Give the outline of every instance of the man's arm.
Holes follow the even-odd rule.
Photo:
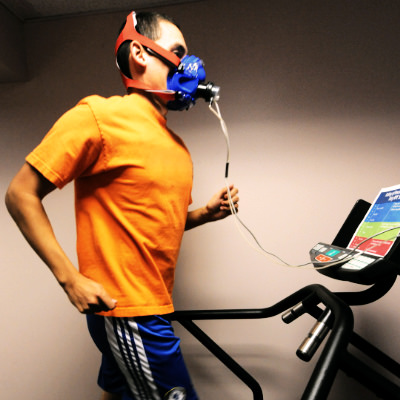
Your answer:
[[[205,206],[200,208],[193,211],[188,212],[185,230],[188,230],[208,222],[216,221],[224,218],[231,214],[230,205],[229,207],[228,188],[223,188],[211,198],[209,202]],[[231,195],[232,201],[236,209],[238,209],[238,203],[239,199],[238,194],[238,189],[231,185],[229,189]]]
[[[56,239],[52,227],[42,203],[43,198],[57,187],[49,181],[26,162],[10,184],[5,199],[7,208],[23,235],[34,250],[50,269],[59,283],[64,289],[73,305],[82,313],[87,313],[112,310],[117,302],[109,296],[101,285],[81,275],[66,255]]]

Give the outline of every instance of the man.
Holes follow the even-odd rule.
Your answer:
[[[133,40],[125,41],[126,59],[119,53],[118,60],[129,95],[106,98],[91,96],[81,101],[58,120],[39,146],[27,156],[26,161],[11,183],[6,195],[6,206],[26,239],[50,269],[74,306],[82,313],[88,314],[88,327],[95,342],[103,354],[98,384],[104,389],[102,400],[136,399],[197,399],[179,349],[179,339],[174,336],[168,314],[173,313],[172,294],[175,267],[183,231],[211,221],[220,220],[231,213],[226,188],[215,194],[204,207],[188,212],[192,185],[192,164],[189,153],[181,139],[166,127],[166,117],[171,99],[164,92],[173,67],[166,58],[179,62],[187,53],[187,46],[180,30],[168,17],[154,13],[131,14],[135,23],[128,27],[133,33]],[[42,203],[43,198],[57,188],[61,188],[73,180],[75,185],[77,237],[78,272],[57,241]],[[238,200],[237,189],[231,186],[230,192],[236,208]]]

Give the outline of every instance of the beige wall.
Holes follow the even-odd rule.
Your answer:
[[[163,9],[180,21],[191,51],[205,60],[208,78],[222,87],[220,107],[229,129],[231,142],[230,180],[240,188],[241,202],[240,215],[267,249],[296,264],[308,261],[308,251],[316,242],[332,240],[348,212],[358,198],[372,201],[380,188],[400,183],[398,150],[400,146],[399,85],[399,3],[395,1],[322,1],[209,0]],[[96,399],[99,393],[96,381],[99,356],[86,331],[84,318],[75,311],[46,268],[26,244],[6,212],[0,205],[1,230],[0,235],[2,320],[0,334],[0,383],[2,400],[28,398],[35,400]],[[27,82],[0,84],[0,191],[3,196],[9,181],[21,165],[26,154],[36,145],[58,116],[84,96],[96,93],[105,96],[123,93],[113,58],[113,41],[125,13],[27,23],[25,27],[27,58],[30,78]],[[267,307],[309,283],[320,283],[332,290],[360,290],[360,286],[332,280],[310,270],[289,269],[278,266],[249,247],[238,232],[232,218],[216,224],[211,224],[186,233],[178,266],[175,299],[177,309]],[[311,318],[305,317],[286,327],[278,316],[264,321],[237,321],[201,322],[202,326],[259,380],[269,400],[299,399],[314,364],[297,360],[295,351],[312,325]],[[195,166],[193,207],[201,205],[224,184],[226,147],[218,122],[200,100],[194,110],[169,115],[171,127],[179,132],[191,150]],[[198,392],[206,399],[251,399],[251,393],[181,329],[177,327]],[[396,287],[386,297],[372,305],[355,309],[357,331],[400,360],[397,342],[400,332],[397,311],[400,296]],[[75,238],[72,189],[68,187],[45,200],[57,237],[75,262]],[[340,373],[329,399],[363,398],[367,400],[376,398]]]

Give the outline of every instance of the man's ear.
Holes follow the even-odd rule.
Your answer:
[[[133,40],[130,44],[130,48],[129,65],[131,70],[131,74],[138,73],[142,73],[146,67],[147,63],[147,54],[143,47],[137,40]]]

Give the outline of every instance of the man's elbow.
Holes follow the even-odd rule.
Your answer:
[[[15,176],[11,182],[6,193],[5,198],[6,207],[12,216],[14,217],[18,210],[24,208],[29,204],[41,202],[45,196],[56,188],[56,186],[39,173],[36,169],[35,169],[25,162],[20,171]]]
[[[8,211],[13,217],[15,216],[19,201],[19,192],[16,186],[12,181],[8,188],[5,195],[5,204]]]
[[[14,220],[17,220],[21,213],[23,208],[28,204],[30,200],[29,196],[27,196],[27,192],[21,183],[17,175],[10,183],[5,195],[5,204],[8,211]]]

